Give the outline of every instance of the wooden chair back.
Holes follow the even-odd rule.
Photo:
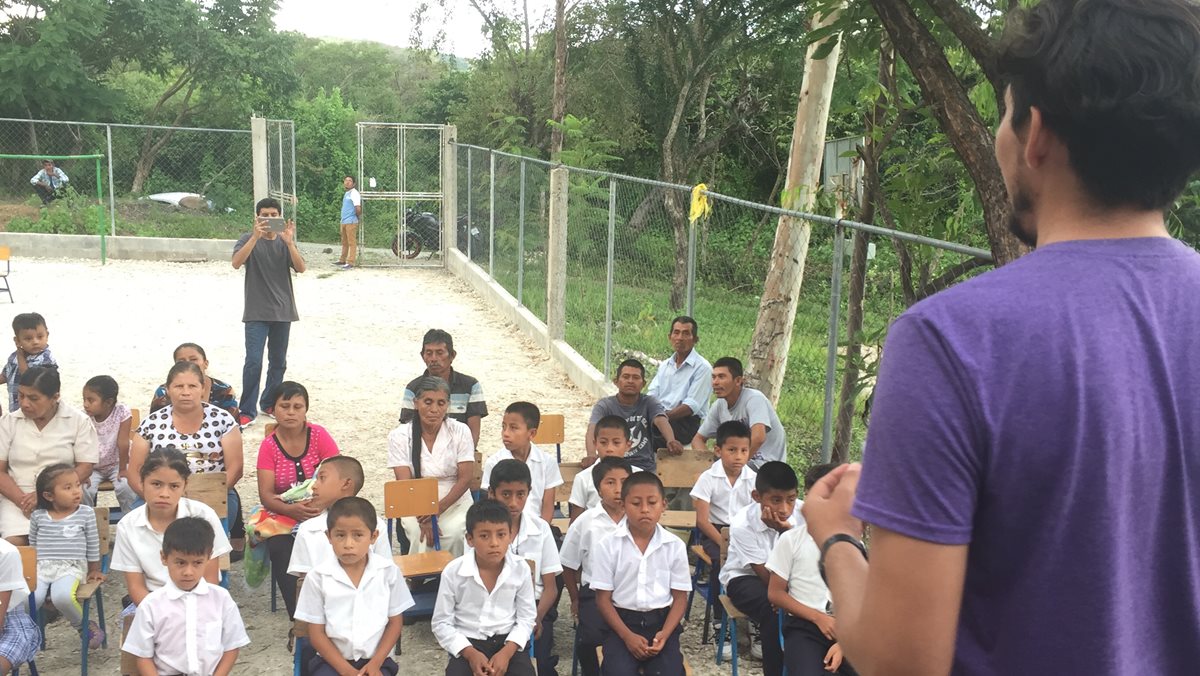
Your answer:
[[[542,414],[540,418],[540,423],[532,439],[533,443],[544,445],[565,443],[565,416],[562,414]]]
[[[390,519],[436,515],[438,511],[438,483],[436,478],[422,478],[420,479],[398,480],[389,481],[384,484],[384,504],[385,518]]]
[[[715,459],[712,453],[708,451],[697,451],[687,447],[681,455],[672,455],[664,449],[660,449],[657,454],[657,473],[665,488],[692,488],[696,483],[698,478],[702,473],[710,468]]]
[[[227,475],[223,472],[192,474],[188,479],[185,491],[185,497],[201,502],[212,508],[220,519],[225,519],[228,514],[228,496]]]
[[[31,546],[19,546],[18,548],[22,565],[22,573],[31,593],[36,589],[37,583],[37,558],[36,549]]]
[[[278,426],[278,423],[275,422],[265,423],[264,430],[264,437],[270,437],[274,433]]]
[[[130,422],[131,437],[140,425],[141,419],[140,409],[133,408],[129,410],[131,415]]]
[[[99,551],[102,557],[104,557],[110,554],[111,539],[110,535],[111,531],[110,521],[109,523],[110,511],[108,507],[96,507],[94,510],[97,523],[97,527],[99,536]]]
[[[720,529],[721,540],[720,545],[720,562],[723,566],[725,561],[727,561],[727,557],[730,544],[730,529],[727,527]]]
[[[566,463],[560,463],[559,467],[564,483],[557,487],[555,497],[556,502],[563,503],[568,502],[573,488],[573,484],[577,476],[583,469],[580,462],[570,462]]]
[[[9,261],[11,257],[11,250],[9,246],[5,245],[0,245],[0,261]]]
[[[483,464],[482,453],[476,451],[474,455],[474,465],[472,481],[470,487],[473,494],[477,494],[482,491]]]

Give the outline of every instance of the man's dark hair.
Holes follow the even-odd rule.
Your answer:
[[[755,489],[760,496],[769,491],[794,491],[798,489],[799,485],[798,477],[793,469],[785,463],[780,461],[767,461],[758,470],[755,482]]]
[[[621,362],[616,370],[615,376],[619,378],[621,373],[624,368],[636,368],[641,374],[644,379],[645,375],[645,366],[639,359],[629,358]]]
[[[424,350],[425,346],[432,344],[445,344],[448,351],[452,356],[456,354],[454,349],[453,338],[447,331],[440,329],[430,329],[424,335],[422,342],[422,353]]]
[[[44,317],[38,313],[34,312],[16,314],[12,321],[12,327],[15,335],[23,330],[32,330],[47,326]]]
[[[334,468],[338,473],[341,478],[351,480],[356,494],[363,488],[365,481],[364,471],[361,463],[355,458],[348,455],[341,454],[329,457],[322,461],[318,467],[323,466]]]
[[[591,472],[593,483],[598,491],[604,479],[611,473],[618,470],[623,470],[631,477],[634,473],[631,464],[622,458],[608,456],[599,459],[595,464]]]
[[[804,485],[806,494],[813,486],[825,476],[838,467],[839,463],[825,463],[812,466],[805,473]]]
[[[476,526],[482,523],[505,524],[512,527],[512,517],[508,509],[499,501],[489,498],[485,498],[474,504],[468,510],[466,516],[466,532],[473,535]]]
[[[724,446],[727,440],[731,438],[739,438],[750,439],[751,435],[751,430],[746,424],[738,420],[729,420],[719,425],[716,434],[716,445],[719,447]]]
[[[633,487],[644,484],[647,485],[655,486],[660,497],[665,497],[665,490],[662,482],[655,472],[647,471],[632,473],[625,481],[622,487],[621,496],[623,500],[627,498],[628,494]]]
[[[352,183],[356,185],[356,180],[354,176],[348,174],[346,175],[345,175],[343,180],[347,178],[349,178],[352,182]]]
[[[528,428],[535,429],[540,425],[540,410],[535,404],[523,401],[519,401],[511,404],[505,409],[505,414],[516,414],[521,416]]]
[[[356,497],[343,497],[334,502],[328,510],[326,523],[329,530],[333,529],[338,519],[344,517],[356,517],[362,520],[369,530],[376,531],[378,518],[374,506],[364,498]]]
[[[698,329],[698,325],[695,319],[689,316],[682,315],[674,318],[672,321],[670,326],[672,330],[676,324],[690,324],[692,329],[693,337],[699,340]]]
[[[1030,107],[1038,108],[1047,127],[1065,142],[1071,165],[1091,200],[1106,207],[1128,206],[1146,210],[1165,210],[1176,199],[1200,164],[1200,14],[1200,4],[1187,0],[1044,0],[1027,10],[1019,10],[1009,18],[998,56],[998,69],[1009,85],[1012,98],[1012,127],[1022,130],[1030,120]]]
[[[524,484],[528,490],[532,488],[532,479],[529,467],[522,461],[511,458],[499,461],[492,469],[489,479],[489,488],[494,491],[501,483],[517,483]]]
[[[173,553],[181,553],[187,555],[201,555],[210,556],[214,545],[215,533],[210,523],[205,519],[198,517],[179,517],[169,524],[164,532],[161,550],[163,554],[168,556]]]
[[[257,217],[264,209],[273,208],[277,210],[282,214],[282,205],[278,199],[267,197],[258,201],[255,208],[255,213]]]
[[[744,374],[742,362],[738,359],[733,357],[722,357],[712,364],[713,369],[721,367],[728,369],[733,378],[743,377]]]
[[[596,424],[594,429],[593,438],[598,438],[599,431],[603,429],[619,429],[623,431],[624,437],[628,442],[631,438],[627,422],[624,418],[616,415],[605,415]]]

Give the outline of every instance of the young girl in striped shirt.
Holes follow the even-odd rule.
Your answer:
[[[42,470],[36,479],[37,507],[30,516],[29,542],[37,551],[37,585],[35,591],[35,603],[40,608],[48,596],[55,606],[77,629],[81,629],[82,609],[76,597],[76,590],[86,577],[87,582],[100,582],[105,578],[100,569],[99,535],[94,509],[82,503],[83,488],[73,465],[60,463],[51,465]],[[87,629],[90,649],[99,648],[105,635],[92,621]]]

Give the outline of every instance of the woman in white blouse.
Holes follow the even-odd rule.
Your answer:
[[[90,479],[93,465],[98,461],[99,445],[97,434],[87,414],[60,400],[61,383],[57,368],[31,367],[20,378],[18,390],[20,409],[0,419],[0,536],[17,545],[28,545],[29,515],[36,505],[35,481],[38,473],[47,466],[60,462],[72,464],[85,487]]]
[[[393,468],[396,479],[437,478],[439,487],[438,522],[441,549],[458,556],[464,551],[466,511],[473,502],[469,490],[474,471],[474,444],[469,426],[447,417],[450,396],[448,384],[442,378],[427,376],[419,379],[414,386],[414,403],[416,414],[411,421],[396,428],[388,435],[388,466]],[[415,554],[433,549],[432,521],[427,518],[401,518],[401,523]]]

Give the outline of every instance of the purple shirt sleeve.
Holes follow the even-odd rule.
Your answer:
[[[982,480],[986,451],[977,394],[953,340],[919,315],[911,312],[897,319],[888,334],[875,393],[862,473],[852,513],[863,520],[913,538],[945,545],[969,544]]]

